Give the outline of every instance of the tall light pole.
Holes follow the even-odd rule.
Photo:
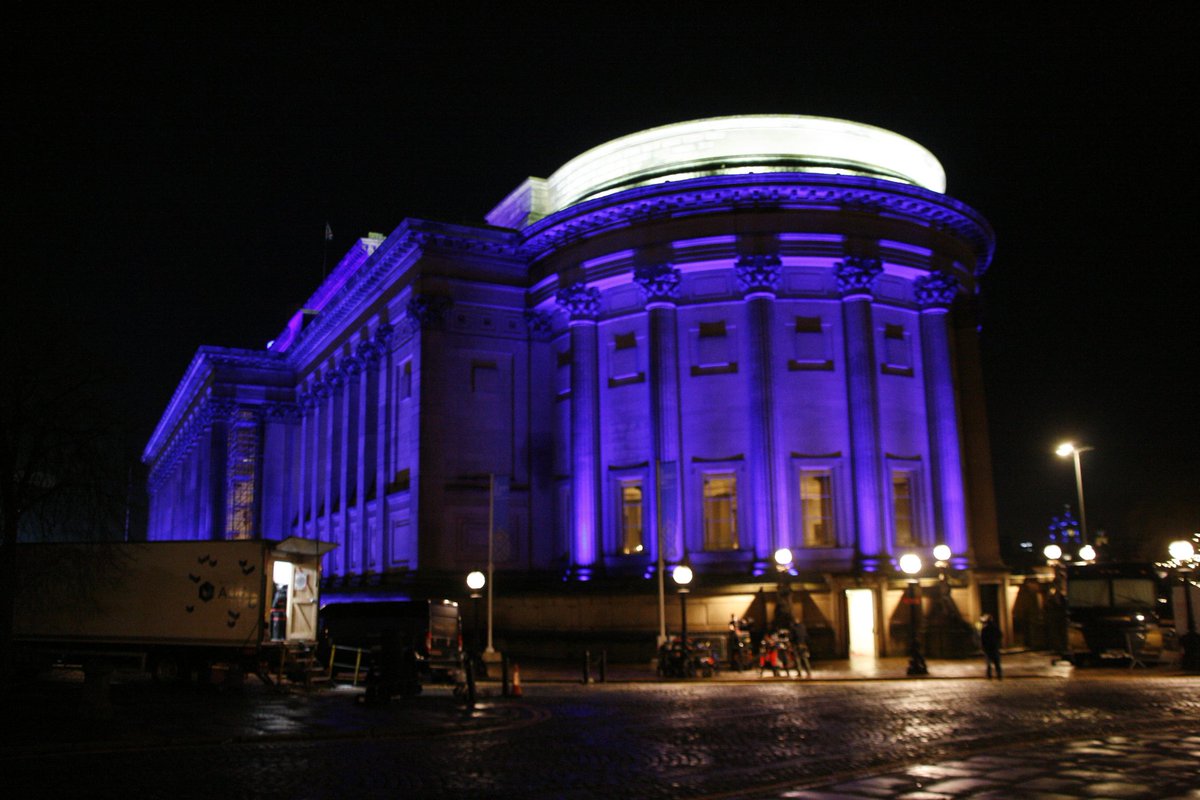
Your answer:
[[[900,569],[908,576],[908,584],[904,602],[909,605],[910,613],[910,634],[909,649],[910,661],[906,673],[911,676],[921,676],[929,674],[926,663],[921,652],[918,634],[920,597],[918,592],[919,582],[917,575],[921,570],[923,565],[919,556],[911,552],[900,557],[899,562]]]
[[[687,619],[686,598],[689,591],[688,587],[693,578],[693,572],[690,567],[685,564],[680,564],[675,567],[672,573],[672,577],[678,587],[678,592],[680,600],[681,620],[681,636],[683,659],[683,670],[684,678],[690,674],[690,656],[688,642]]]
[[[1057,447],[1056,454],[1061,457],[1073,456],[1080,514],[1081,544],[1087,544],[1088,540],[1087,535],[1086,516],[1083,487],[1080,454],[1095,448],[1088,446],[1078,447],[1070,442],[1064,442]]]

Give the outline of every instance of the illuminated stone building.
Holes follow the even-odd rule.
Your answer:
[[[979,213],[945,194],[945,174],[932,153],[900,135],[851,122],[802,116],[738,116],[667,125],[608,142],[575,158],[545,179],[528,178],[475,227],[408,219],[390,234],[362,238],[265,351],[200,348],[144,453],[151,468],[151,538],[301,537],[336,542],[325,564],[331,592],[457,590],[463,576],[487,561],[489,529],[498,581],[496,612],[501,635],[525,630],[656,631],[657,564],[688,560],[697,573],[691,624],[717,632],[777,575],[773,553],[787,547],[810,629],[825,630],[834,652],[897,650],[888,632],[903,585],[894,567],[898,554],[948,544],[954,599],[966,614],[1006,608],[994,518],[973,304],[994,245],[991,230]],[[851,623],[860,606],[872,622]]]

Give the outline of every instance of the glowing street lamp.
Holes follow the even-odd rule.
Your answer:
[[[480,624],[479,603],[481,596],[481,591],[486,584],[486,577],[482,571],[473,571],[467,575],[466,583],[469,589],[473,607],[473,616],[472,651],[471,658],[477,657],[479,650],[479,630]]]
[[[793,559],[793,555],[791,550],[787,548],[778,548],[774,554],[774,560],[777,566],[780,571],[788,571],[792,565]]]
[[[685,564],[679,564],[672,570],[672,578],[677,585],[681,608],[681,635],[683,658],[684,676],[688,676],[690,664],[687,626],[686,597],[689,591],[688,587],[693,578],[693,570]]]
[[[1088,446],[1078,447],[1070,442],[1064,442],[1057,447],[1056,454],[1061,457],[1073,456],[1078,499],[1080,511],[1080,526],[1081,542],[1087,545],[1086,513],[1085,509],[1080,454],[1095,448]]]
[[[910,613],[910,633],[909,650],[910,660],[907,672],[909,676],[927,675],[928,671],[925,661],[921,653],[918,635],[919,611],[918,579],[917,574],[922,570],[922,562],[920,557],[913,553],[908,553],[901,556],[899,560],[899,567],[908,577],[908,583],[904,602],[909,605]]]
[[[1094,547],[1089,544],[1084,544],[1079,549],[1078,554],[1079,560],[1086,562],[1095,561],[1097,553]]]

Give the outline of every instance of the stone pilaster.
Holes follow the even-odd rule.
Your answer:
[[[741,257],[735,266],[735,275],[739,288],[745,294],[749,359],[748,385],[750,417],[748,427],[749,432],[750,512],[755,555],[760,567],[769,565],[776,548],[796,544],[782,541],[780,533],[789,529],[785,521],[781,526],[780,515],[785,505],[786,490],[775,442],[776,427],[773,382],[773,338],[776,294],[781,278],[781,261],[777,255],[754,255]]]
[[[960,288],[956,277],[943,273],[932,273],[914,281],[914,295],[921,308],[920,324],[925,395],[930,446],[935,535],[938,540],[948,545],[956,556],[963,557],[967,554],[966,510],[953,359],[948,322],[948,312]]]
[[[584,574],[593,567],[597,559],[600,529],[600,462],[598,348],[597,320],[600,310],[600,292],[580,283],[559,291],[557,298],[560,305],[568,312],[571,346],[571,411],[572,565]]]
[[[885,526],[882,453],[880,442],[871,291],[875,278],[882,273],[882,266],[876,258],[848,257],[835,268],[843,304],[842,311],[846,352],[846,373],[850,426],[850,455],[857,548],[864,571],[878,571],[887,554]]]
[[[653,498],[654,506],[650,518],[656,522],[655,556],[661,540],[664,549],[663,558],[667,561],[677,561],[687,553],[683,534],[682,473],[680,461],[680,390],[678,373],[679,353],[676,303],[679,297],[680,271],[666,264],[638,268],[633,277],[640,288],[648,317],[649,345],[649,385],[651,397],[651,419],[653,435],[653,456],[656,466],[651,476],[658,481],[647,495]],[[656,529],[659,523],[664,527],[660,534]]]
[[[343,564],[348,575],[360,575],[362,571],[363,547],[361,532],[362,514],[351,513],[359,501],[361,468],[360,457],[361,386],[363,371],[362,363],[353,355],[344,359],[339,366],[344,377],[344,392],[341,418],[342,446],[340,469],[340,498],[339,514],[344,548]]]

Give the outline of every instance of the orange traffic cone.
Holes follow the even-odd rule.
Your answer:
[[[514,662],[511,686],[511,693],[513,697],[520,697],[523,695],[521,686],[520,677],[519,665]]]

